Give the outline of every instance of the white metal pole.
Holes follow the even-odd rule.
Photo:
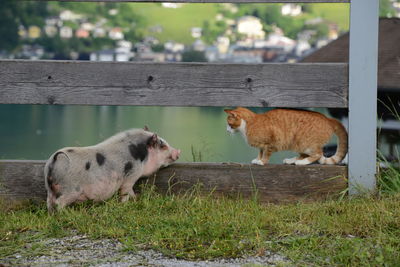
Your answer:
[[[367,192],[373,192],[376,187],[376,137],[377,115],[377,73],[378,51],[379,0],[351,0],[350,11],[350,32],[349,65],[349,156],[349,195]]]

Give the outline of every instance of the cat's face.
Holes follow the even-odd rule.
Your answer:
[[[227,121],[227,131],[233,133],[239,130],[240,127],[242,122],[242,118],[241,118],[239,113],[234,110],[225,109],[224,111],[228,114]]]

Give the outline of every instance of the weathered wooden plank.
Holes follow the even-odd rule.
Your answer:
[[[213,192],[220,195],[228,195],[235,196],[240,195],[246,198],[251,198],[256,191],[260,201],[277,203],[325,199],[341,192],[347,188],[347,183],[345,177],[347,177],[347,167],[341,166],[332,166],[314,165],[310,166],[276,165],[260,166],[244,164],[191,163],[189,164],[176,164],[169,168],[162,170],[157,174],[150,178],[150,183],[153,182],[159,192],[164,193],[170,192],[175,193],[188,192],[195,184],[200,184],[200,190],[206,193]]]
[[[337,63],[276,64],[217,64],[195,63],[131,63],[72,61],[46,61],[2,60],[0,64],[0,104],[71,104],[94,105],[149,105],[172,106],[230,106],[279,107],[347,107],[348,83],[348,73],[347,64]]]
[[[25,200],[46,199],[46,191],[44,185],[44,167],[45,161],[14,161],[0,160],[0,197],[8,199],[21,199]]]
[[[168,0],[168,2],[181,3],[349,3],[351,0]],[[67,0],[70,2],[163,2],[166,0]],[[65,0],[27,0],[30,1],[67,1]]]
[[[147,181],[155,184],[157,190],[163,193],[181,193],[191,189],[196,185],[200,184],[200,190],[205,193],[213,192],[218,195],[229,195],[236,196],[240,195],[246,198],[252,197],[257,190],[259,199],[264,202],[290,202],[304,200],[312,200],[325,199],[346,189],[348,184],[344,178],[347,177],[347,166],[327,166],[322,165],[300,166],[278,165],[258,166],[245,164],[193,163],[177,163],[161,170]],[[44,161],[9,161],[1,160],[0,165],[0,197],[8,199],[35,199],[44,200],[46,196],[43,173]]]

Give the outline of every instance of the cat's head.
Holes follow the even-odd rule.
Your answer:
[[[237,109],[234,110],[228,109],[223,110],[228,114],[227,121],[227,131],[231,133],[233,133],[239,130],[242,125],[243,124],[245,123],[242,116],[241,112]]]

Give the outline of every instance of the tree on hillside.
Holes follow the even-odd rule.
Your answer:
[[[0,25],[3,25],[0,28],[0,50],[5,50],[10,51],[15,50],[20,43],[18,32],[18,29],[21,24],[27,28],[32,25],[42,27],[44,24],[44,20],[47,15],[47,3],[43,2],[29,2],[10,0],[0,0]]]
[[[0,50],[12,51],[19,43],[18,28],[19,25],[17,17],[17,9],[18,9],[16,1],[8,0],[2,0],[0,3],[0,25],[3,25],[0,28]]]
[[[395,10],[393,9],[392,2],[389,0],[380,0],[380,5],[379,16],[382,17],[393,17],[395,14]]]
[[[281,13],[281,5],[268,5],[262,13],[261,11],[261,18],[266,25],[272,25],[274,24],[281,28],[285,34],[287,36],[293,39],[297,39],[297,34],[303,29],[304,25],[304,19],[287,16],[283,16]]]
[[[218,36],[222,35],[226,30],[228,26],[226,24],[224,21],[211,22],[207,20],[203,22],[202,29],[202,38],[207,44],[211,44],[216,40]]]
[[[21,24],[25,26],[26,27],[33,25],[41,27],[43,27],[45,18],[48,16],[47,6],[47,2],[34,2],[22,1],[18,1],[18,18]]]

